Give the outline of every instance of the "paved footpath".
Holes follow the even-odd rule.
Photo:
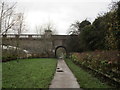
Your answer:
[[[58,60],[58,62],[56,72],[54,77],[52,81],[50,86],[48,87],[51,88],[80,88],[80,87],[76,79],[71,71],[66,64],[64,60]]]

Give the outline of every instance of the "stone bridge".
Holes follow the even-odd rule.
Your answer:
[[[46,31],[44,35],[32,34],[22,34],[18,35],[12,34],[3,35],[2,40],[2,44],[4,45],[8,45],[18,47],[24,50],[26,50],[33,54],[33,53],[36,54],[43,54],[47,53],[50,56],[55,56],[56,54],[56,50],[61,47],[62,49],[63,47],[66,51],[67,53],[67,40],[72,36],[68,35],[52,35],[51,32]]]

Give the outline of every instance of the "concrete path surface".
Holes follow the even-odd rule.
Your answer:
[[[58,62],[56,72],[54,77],[52,81],[50,86],[48,87],[51,88],[80,88],[80,87],[76,79],[71,71],[66,64],[64,60],[58,60]]]

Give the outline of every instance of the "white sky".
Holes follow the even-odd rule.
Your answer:
[[[17,1],[17,8],[18,8],[20,12],[24,12],[25,14],[26,21],[28,29],[29,29],[28,33],[35,33],[35,27],[38,25],[42,25],[51,22],[55,27],[59,35],[60,34],[67,34],[67,32],[69,28],[69,26],[77,20],[81,21],[86,19],[86,18],[92,22],[98,15],[98,13],[107,12],[109,9],[109,3],[110,5],[112,1],[110,0],[9,0],[12,1]]]

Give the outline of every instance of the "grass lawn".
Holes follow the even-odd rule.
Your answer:
[[[15,61],[6,62],[2,64],[2,87],[5,88],[48,88],[50,83],[53,78],[57,62],[57,60],[55,59],[22,59],[24,60],[19,60],[19,62]]]
[[[68,60],[65,60],[67,64],[77,79],[78,83],[79,83],[81,88],[109,88],[111,87],[101,82],[99,81],[101,80],[99,80],[87,72],[82,69],[78,66],[74,64],[71,60],[67,59]]]

